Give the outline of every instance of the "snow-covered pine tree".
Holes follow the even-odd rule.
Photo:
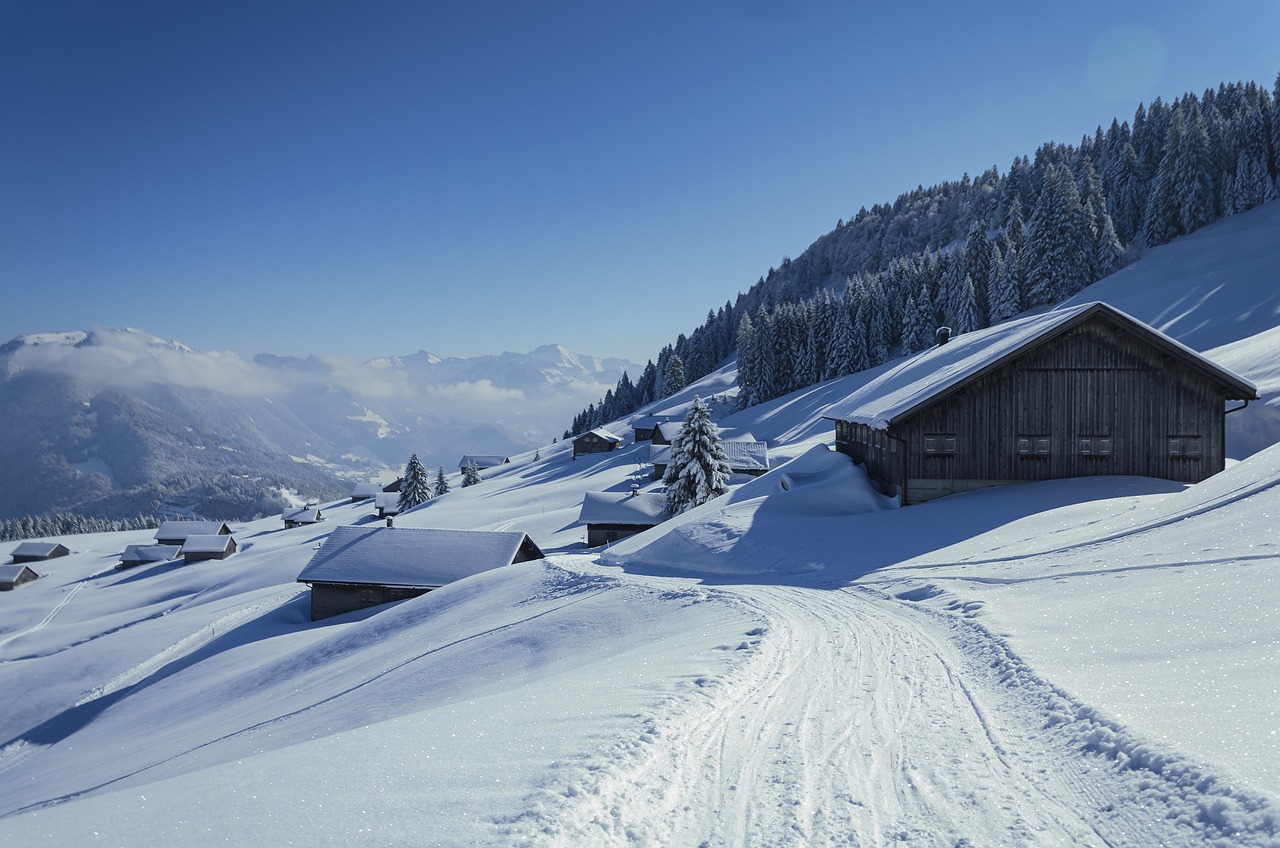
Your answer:
[[[756,345],[755,329],[749,314],[744,311],[738,325],[736,338],[739,393],[738,404],[740,410],[756,404],[757,380],[755,369]]]
[[[440,496],[447,493],[450,488],[446,478],[443,466],[439,466],[434,487],[434,496]]]
[[[683,359],[677,354],[673,353],[668,360],[664,376],[663,397],[669,397],[685,387],[686,382]]]
[[[1182,232],[1191,233],[1215,219],[1216,192],[1213,176],[1213,152],[1200,108],[1189,98],[1184,106],[1185,116],[1176,169],[1175,197]]]
[[[461,486],[465,488],[479,484],[481,480],[479,469],[473,461],[468,461],[463,470],[463,477]]]
[[[702,504],[726,492],[728,479],[731,473],[716,424],[711,419],[709,409],[700,397],[696,397],[684,420],[683,429],[672,439],[671,460],[664,477],[666,505],[668,513],[675,515]]]
[[[425,502],[433,496],[427,471],[419,459],[418,455],[414,452],[406,466],[399,494],[398,505],[401,512],[408,510]]]

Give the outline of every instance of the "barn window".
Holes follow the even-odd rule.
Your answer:
[[[1078,440],[1078,453],[1082,456],[1108,457],[1112,455],[1113,447],[1113,438],[1108,436],[1080,436]]]
[[[362,588],[360,591],[360,599],[362,603],[375,603],[380,600],[375,596],[376,590],[372,588]]]
[[[1016,440],[1016,449],[1018,456],[1030,457],[1037,456],[1048,456],[1050,452],[1051,437],[1038,435],[1028,435],[1026,436],[1018,436]]]
[[[1170,436],[1168,440],[1168,455],[1172,458],[1199,459],[1203,456],[1202,436]]]
[[[924,439],[924,454],[929,455],[939,456],[950,455],[955,455],[957,451],[957,436],[948,434],[925,434]]]

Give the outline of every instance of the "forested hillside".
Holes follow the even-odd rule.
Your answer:
[[[1222,84],[1199,95],[1188,93],[1168,104],[1159,99],[1138,106],[1131,121],[1114,120],[1074,145],[1046,142],[1033,155],[1016,157],[1005,173],[994,167],[976,176],[907,192],[891,203],[861,209],[794,259],[786,258],[733,302],[708,313],[706,323],[664,348],[634,383],[625,375],[614,390],[575,417],[570,432],[580,432],[617,418],[710,372],[736,349],[741,406],[755,405],[825,379],[860,371],[933,344],[939,325],[961,333],[993,324],[1029,308],[1057,303],[1124,266],[1148,249],[1279,196],[1280,187],[1280,75],[1272,92],[1254,82]]]

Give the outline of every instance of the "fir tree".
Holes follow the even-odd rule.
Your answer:
[[[402,481],[398,502],[399,510],[403,512],[429,500],[433,496],[427,471],[415,452],[407,464]]]
[[[447,493],[450,488],[446,478],[443,466],[439,466],[437,474],[434,489],[434,496],[438,497]]]
[[[473,461],[468,461],[463,470],[462,488],[478,485],[481,481],[479,469]]]
[[[711,419],[709,409],[698,396],[684,419],[683,429],[672,439],[671,458],[664,479],[667,512],[674,515],[704,503],[726,492],[730,470],[717,427]]]
[[[677,354],[673,353],[668,360],[664,376],[663,391],[663,397],[669,397],[685,387],[686,382],[683,359]]]

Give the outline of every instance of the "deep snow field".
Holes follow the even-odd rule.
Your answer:
[[[774,470],[715,501],[607,549],[586,550],[577,516],[583,492],[650,487],[647,443],[573,461],[565,443],[544,448],[398,518],[396,526],[525,530],[549,558],[488,572],[412,600],[312,623],[298,574],[332,526],[373,521],[371,502],[326,504],[321,526],[284,530],[278,518],[232,525],[242,550],[227,561],[112,569],[125,545],[150,541],[151,531],[64,537],[74,555],[35,566],[43,579],[0,596],[0,845],[513,845],[1142,845],[1280,846],[1280,446],[1265,447],[1194,487],[1146,478],[1086,478],[979,491],[900,510],[869,487],[860,469],[828,449],[833,429],[820,413],[876,374],[859,373],[732,415],[733,364],[649,411],[679,414],[696,393],[710,399],[724,426],[769,440]],[[1280,204],[1272,203],[1162,248],[1095,288],[1118,306],[1204,351],[1258,384],[1264,398],[1241,415],[1254,442],[1277,443],[1276,248]],[[1187,293],[1174,320],[1169,291]],[[1240,261],[1202,262],[1208,250]]]

